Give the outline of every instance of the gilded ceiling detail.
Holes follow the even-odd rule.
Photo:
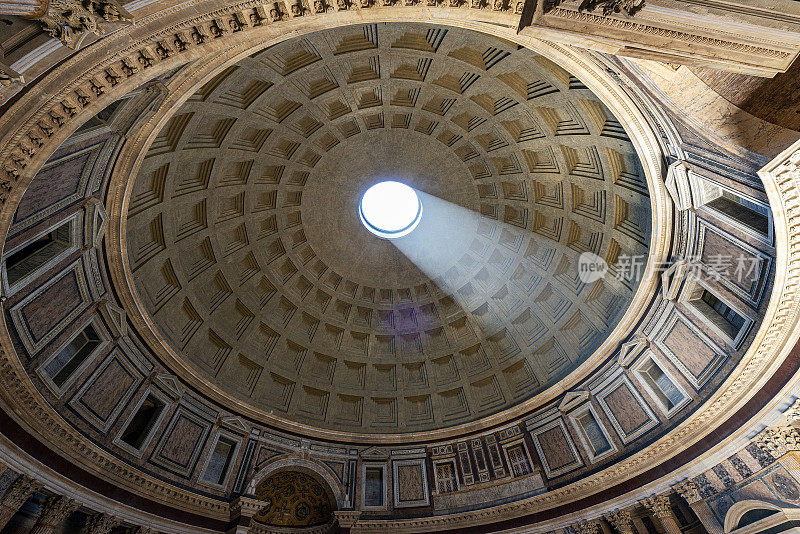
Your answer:
[[[130,265],[141,297],[172,347],[220,388],[258,407],[310,425],[367,432],[396,432],[431,429],[471,421],[517,404],[556,383],[585,360],[613,329],[632,298],[637,282],[613,278],[587,285],[577,277],[577,257],[585,251],[596,253],[613,265],[621,255],[646,255],[650,240],[651,210],[642,167],[620,123],[579,80],[552,62],[508,42],[462,30],[422,25],[391,26],[372,24],[321,32],[272,47],[222,71],[193,95],[155,137],[133,187],[127,221]],[[400,177],[426,193],[482,215],[476,232],[432,280],[388,242],[377,239],[360,226],[355,207],[362,191],[381,176]]]
[[[310,527],[326,523],[330,520],[332,509],[326,493],[321,484],[312,477],[304,473],[285,471],[275,474],[265,479],[256,487],[255,494],[256,499],[260,501],[261,507],[254,517],[255,522],[273,526],[292,527]]]

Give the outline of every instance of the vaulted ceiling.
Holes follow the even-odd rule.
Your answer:
[[[466,30],[417,24],[369,24],[322,31],[265,49],[219,72],[191,96],[154,138],[132,189],[127,222],[128,258],[141,299],[171,347],[215,386],[256,407],[309,425],[363,432],[399,432],[439,428],[472,421],[514,405],[554,385],[583,362],[617,324],[632,299],[638,282],[608,277],[604,283],[587,285],[577,277],[577,256],[591,250],[613,265],[620,255],[646,255],[650,241],[651,210],[645,178],[634,149],[618,120],[580,80],[545,58],[511,43]],[[361,194],[372,183],[386,177],[403,179],[421,191],[479,215],[436,274],[422,271],[390,242],[376,238],[360,225],[356,209]]]

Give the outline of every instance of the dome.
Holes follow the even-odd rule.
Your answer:
[[[440,429],[498,413],[555,386],[594,353],[628,311],[648,256],[652,215],[646,178],[632,143],[616,118],[580,80],[543,56],[508,42],[467,30],[420,24],[371,24],[320,31],[267,48],[223,69],[191,94],[154,138],[131,189],[126,222],[128,263],[140,298],[162,337],[183,362],[218,389],[261,411],[308,425],[364,433],[401,433]],[[418,229],[398,240],[379,239],[360,224],[359,203],[366,189],[385,178],[400,179],[421,193],[426,210]],[[579,277],[579,258],[586,251],[613,264],[623,255],[640,257],[640,273],[611,273],[599,283],[588,284]]]

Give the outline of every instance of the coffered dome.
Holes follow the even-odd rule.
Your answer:
[[[620,256],[647,256],[652,218],[646,179],[633,146],[617,119],[580,80],[544,57],[506,41],[467,30],[419,24],[368,24],[321,31],[275,45],[226,67],[196,89],[154,137],[130,191],[126,225],[128,262],[141,300],[165,344],[209,384],[258,410],[311,426],[365,433],[398,433],[443,428],[476,420],[519,404],[556,385],[592,355],[626,315],[639,281],[613,269]],[[368,186],[385,179],[402,180],[430,201],[418,230],[396,242],[377,238],[361,226],[357,204]],[[587,283],[578,276],[578,257],[585,252],[597,254],[613,267],[608,277]]]

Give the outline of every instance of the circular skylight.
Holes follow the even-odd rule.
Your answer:
[[[390,239],[402,237],[413,231],[421,220],[422,212],[422,204],[414,189],[405,184],[395,181],[384,181],[373,185],[366,191],[362,197],[359,208],[359,214],[362,222],[369,231],[380,237]]]

